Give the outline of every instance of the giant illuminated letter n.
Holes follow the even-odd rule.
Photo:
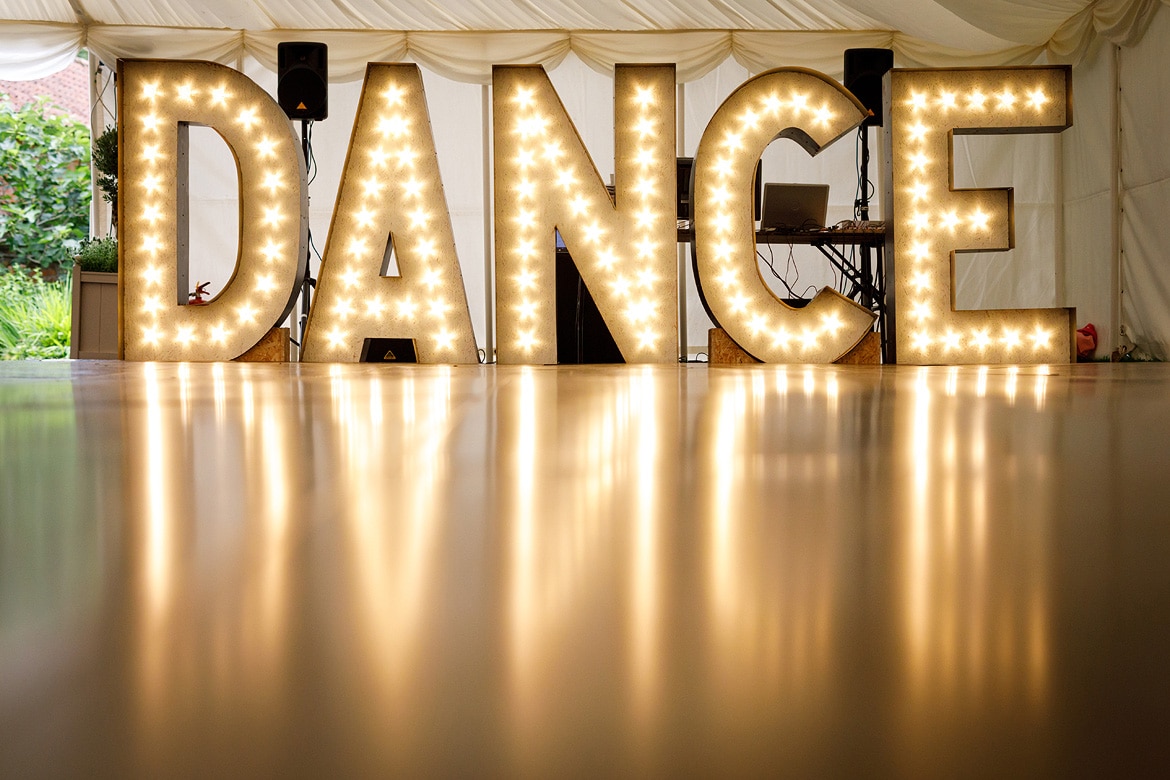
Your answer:
[[[556,242],[554,230],[558,230],[626,362],[677,362],[677,233],[675,173],[675,70],[673,65],[617,65],[615,75],[615,191],[613,201],[541,66],[497,66],[493,72],[495,163],[496,309],[500,363],[557,363],[554,278]]]

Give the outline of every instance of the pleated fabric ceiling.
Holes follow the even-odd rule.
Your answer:
[[[277,0],[7,0],[0,9],[0,79],[37,79],[63,68],[83,46],[110,60],[120,57],[201,58],[232,65],[248,55],[274,68],[278,41],[294,39],[322,40],[330,45],[331,71],[335,80],[359,79],[367,62],[413,60],[451,79],[486,84],[493,63],[539,63],[553,68],[571,51],[596,70],[610,70],[615,62],[677,62],[680,82],[700,78],[730,56],[752,71],[783,64],[801,64],[836,73],[842,48],[878,46],[895,49],[900,65],[988,65],[1029,63],[1046,53],[1051,61],[1076,62],[1100,37],[1127,46],[1141,39],[1156,8],[1170,0],[585,0],[512,0],[490,3],[475,0]]]

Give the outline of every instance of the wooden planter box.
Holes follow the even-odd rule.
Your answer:
[[[72,308],[70,357],[74,359],[118,359],[118,273],[82,271],[76,263],[73,268]]]

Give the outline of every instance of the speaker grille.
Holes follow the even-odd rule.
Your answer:
[[[327,45],[323,43],[299,42],[283,42],[278,45],[278,83],[277,96],[279,105],[291,119],[320,120],[327,118],[328,101]]]

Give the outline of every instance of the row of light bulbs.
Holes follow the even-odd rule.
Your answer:
[[[165,266],[160,258],[169,247],[163,238],[164,233],[151,231],[145,234],[137,249],[149,260],[141,273],[150,291],[141,301],[141,311],[148,320],[142,324],[142,342],[155,346],[167,337],[180,347],[188,347],[198,335],[192,325],[176,325],[168,332],[159,319],[167,307],[163,300],[165,293],[162,287]],[[168,165],[174,164],[161,149],[163,143],[157,137],[162,121],[155,111],[168,96],[166,88],[156,82],[144,84],[141,95],[149,105],[148,112],[141,117],[143,134],[155,137],[155,143],[143,144],[140,156],[142,175],[137,184],[145,195],[146,204],[140,213],[144,224],[161,227],[163,208],[158,197],[164,188],[162,184]],[[230,108],[232,94],[222,84],[208,91],[208,105],[200,106],[196,99],[202,91],[188,82],[175,87],[172,100],[205,110]],[[264,214],[261,224],[272,231],[260,253],[269,263],[274,262],[286,249],[277,239],[281,225],[287,218],[279,202],[260,206]],[[231,319],[222,319],[211,325],[205,335],[215,344],[223,344],[234,331]],[[264,174],[264,190],[273,194],[288,186],[288,179],[278,170],[272,169]],[[263,135],[255,142],[258,158],[267,161],[274,157],[277,141]],[[259,273],[254,284],[254,293],[261,296],[272,293],[275,288],[272,273]],[[257,122],[254,109],[241,108],[234,120],[250,131]],[[246,303],[235,308],[238,323],[251,323],[255,317],[257,309]]]
[[[741,273],[740,253],[732,237],[735,213],[751,208],[749,199],[751,191],[737,185],[744,175],[754,169],[756,160],[753,154],[735,154],[744,149],[744,139],[764,122],[770,127],[781,127],[800,120],[807,111],[815,124],[826,126],[835,116],[826,103],[815,109],[809,105],[809,95],[794,91],[787,101],[776,90],[762,96],[756,105],[745,110],[738,116],[738,125],[725,130],[719,146],[723,153],[713,162],[718,179],[707,201],[715,207],[704,211],[716,242],[714,254],[720,266],[717,280],[735,315],[744,317],[752,334],[766,336],[773,346],[787,354],[806,353],[817,348],[821,335],[835,335],[843,324],[840,314],[832,312],[822,315],[819,323],[792,330],[783,323],[772,322],[757,299],[750,294]]]

